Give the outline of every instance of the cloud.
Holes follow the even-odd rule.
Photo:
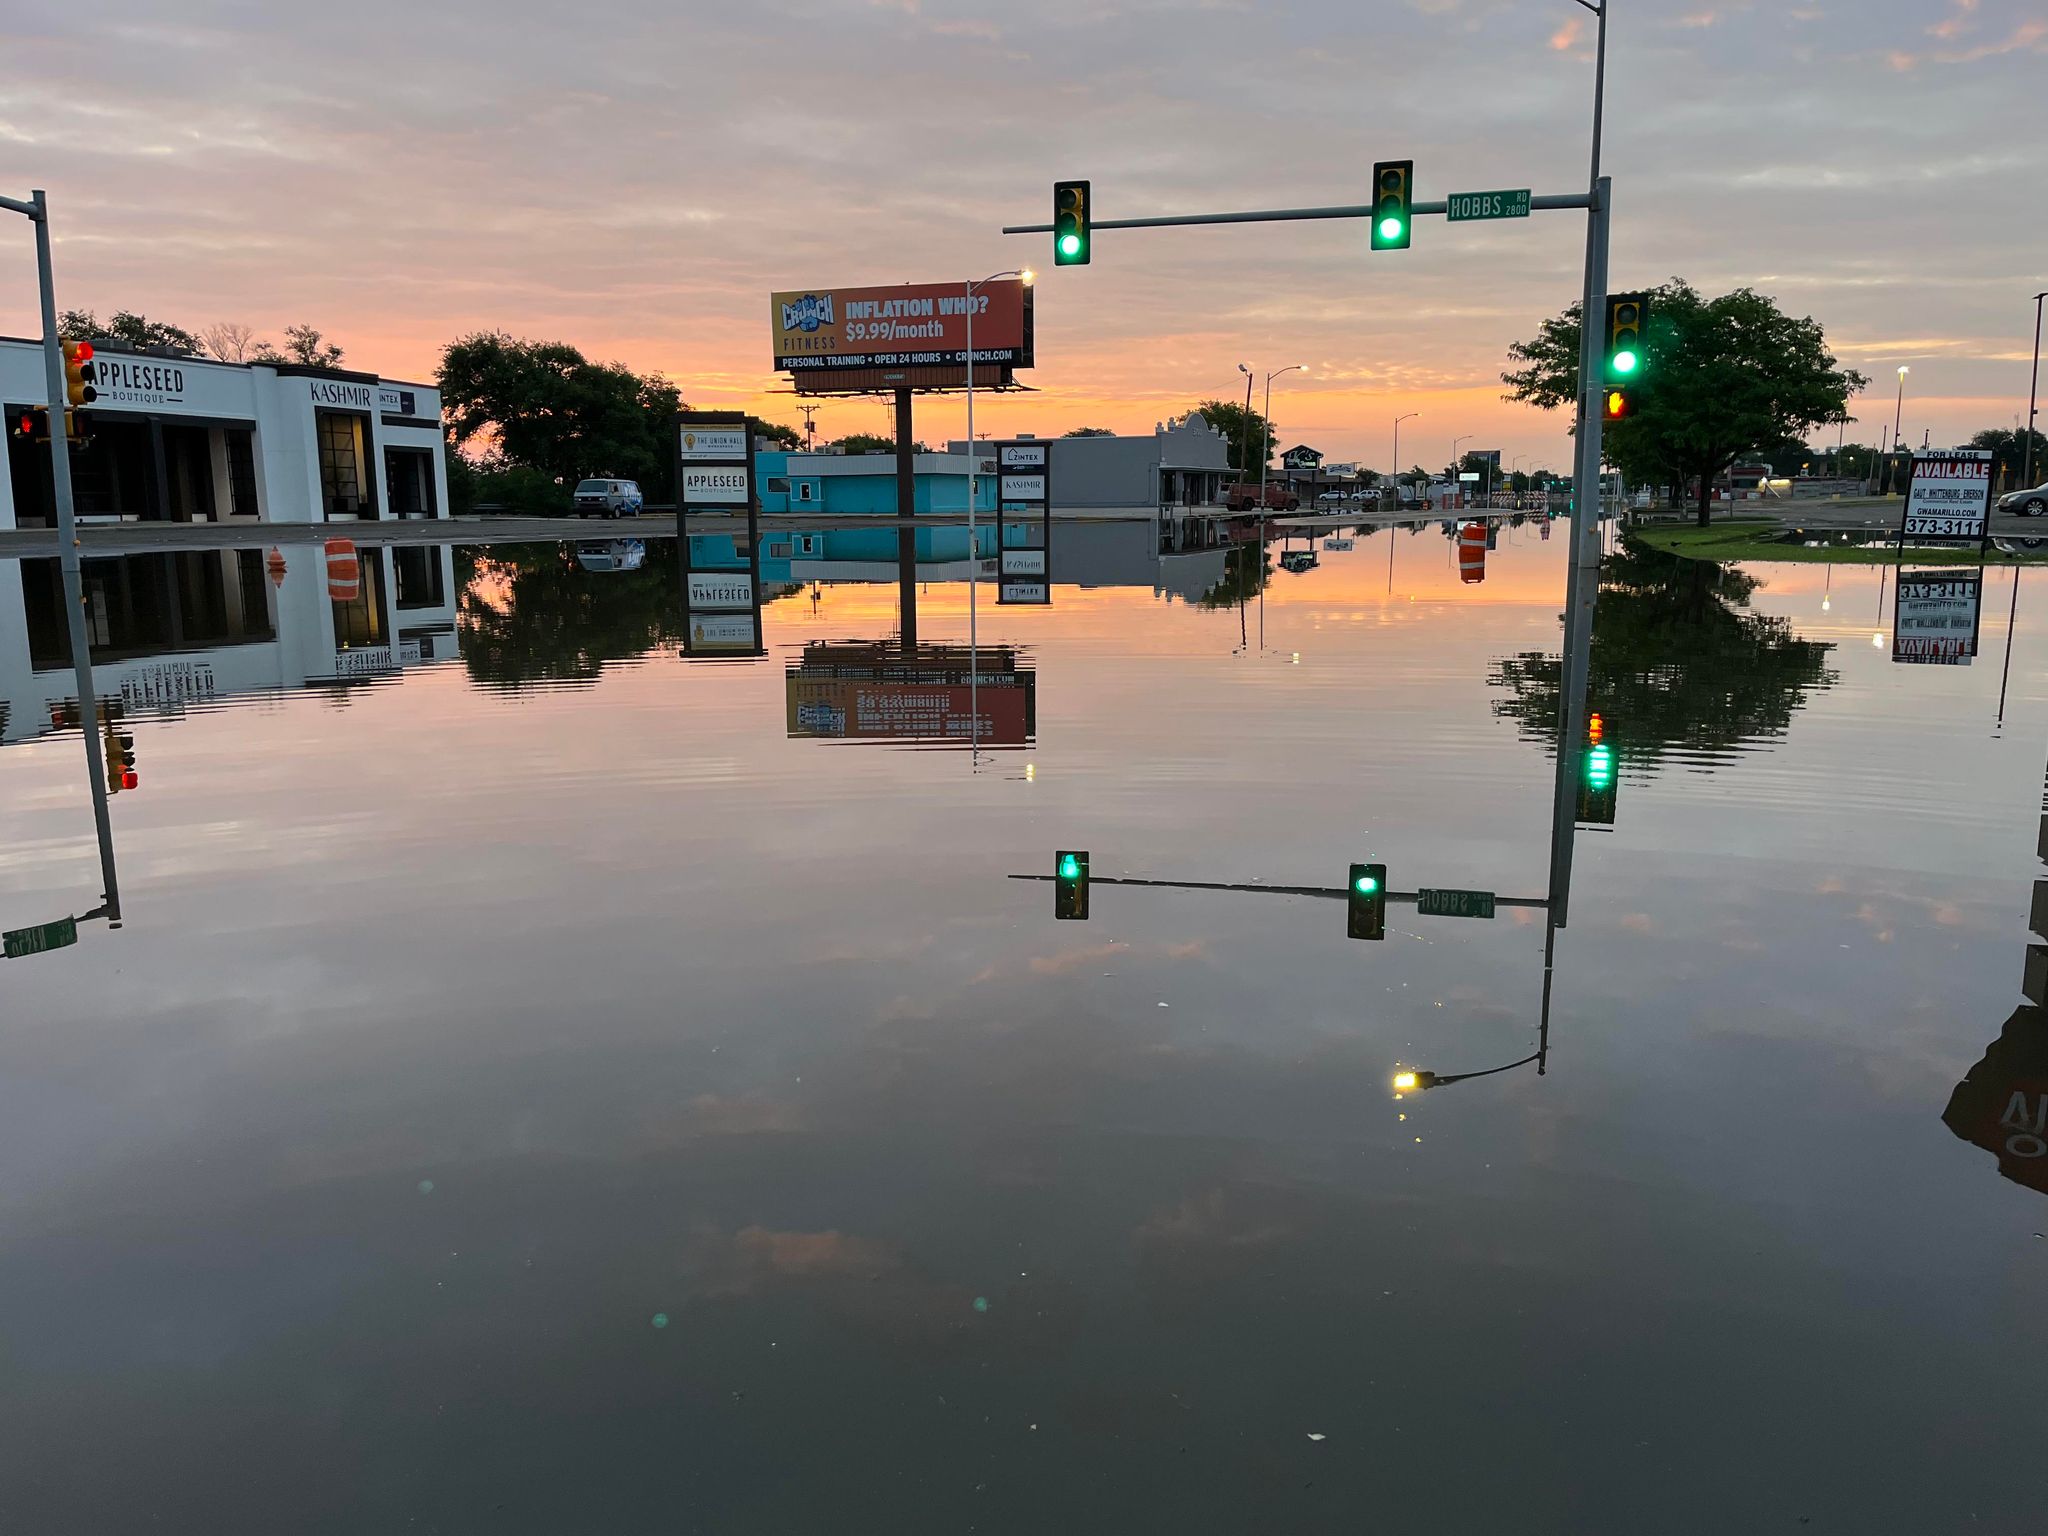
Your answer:
[[[1925,29],[1929,35],[1946,40],[1952,39],[1974,27],[1973,15],[1978,10],[1979,0],[1953,0],[1956,9],[1954,13]]]
[[[1549,40],[1550,48],[1559,52],[1571,50],[1583,32],[1583,18],[1573,17],[1564,22],[1552,35]]]

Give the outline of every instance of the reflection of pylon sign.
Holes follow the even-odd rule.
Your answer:
[[[281,588],[287,569],[285,559],[280,549],[273,547],[266,558],[265,565],[269,579],[274,589]]]
[[[1484,582],[1487,545],[1487,527],[1477,521],[1464,524],[1460,529],[1458,558],[1460,578],[1462,583],[1475,584]]]
[[[351,540],[343,538],[327,539],[325,546],[328,593],[331,601],[343,603],[356,601],[360,593],[360,563],[356,547]]]

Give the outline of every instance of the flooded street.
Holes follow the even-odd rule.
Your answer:
[[[313,550],[87,559],[109,592],[93,642],[121,784],[111,806],[122,921],[81,921],[76,945],[0,967],[0,1526],[26,1531],[1323,1531],[2022,1531],[2035,1504],[2048,1147],[2007,1116],[2048,1087],[2035,911],[2048,746],[2048,587],[1998,566],[1983,576],[1981,649],[1970,666],[1895,665],[1886,567],[1687,562],[1618,541],[1603,571],[1587,695],[1618,763],[1612,823],[1576,832],[1568,922],[1551,935],[1539,906],[1551,872],[1564,544],[1532,520],[1502,526],[1476,566],[1442,526],[1372,531],[1264,579],[1223,550],[1161,557],[1110,527],[1055,546],[1050,607],[1003,607],[981,586],[971,652],[966,559],[939,544],[908,589],[869,551],[773,589],[759,658],[686,657],[673,543],[422,547],[366,553],[364,595],[336,602]],[[0,564],[0,924],[12,929],[88,912],[101,878],[51,561]],[[1384,943],[1349,943],[1341,898],[1109,884],[1115,878],[1330,889],[1370,858],[1393,888],[1497,892],[1491,921],[1387,907]],[[1095,883],[1086,924],[1054,920],[1058,849],[1087,850]],[[1484,1073],[1471,1081],[1397,1095],[1396,1072]]]

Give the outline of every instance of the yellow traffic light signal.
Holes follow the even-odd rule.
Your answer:
[[[66,396],[69,407],[83,407],[91,404],[96,400],[94,350],[90,342],[76,341],[61,342],[63,356]]]

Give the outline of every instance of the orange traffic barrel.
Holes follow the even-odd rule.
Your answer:
[[[274,588],[280,588],[286,574],[286,561],[279,548],[273,547],[266,558],[265,565],[269,579]]]
[[[1487,546],[1487,527],[1480,522],[1468,522],[1459,529],[1458,560],[1461,583],[1476,584],[1484,581]]]
[[[359,557],[353,541],[344,537],[326,540],[325,548],[328,594],[334,602],[352,602],[359,596],[361,579]]]

